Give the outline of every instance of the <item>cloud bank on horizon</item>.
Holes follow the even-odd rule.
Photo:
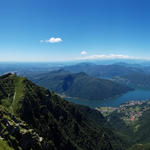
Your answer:
[[[63,41],[61,38],[57,37],[58,38],[52,37],[47,40],[40,40],[41,43],[45,42],[46,43],[58,43]]]
[[[75,59],[78,60],[88,60],[103,59],[143,59],[141,58],[140,58],[132,56],[125,55],[119,54],[110,54],[106,55],[104,54],[98,55],[98,54],[86,56],[83,55],[86,55],[81,53],[83,52],[80,53],[84,56],[80,57]]]

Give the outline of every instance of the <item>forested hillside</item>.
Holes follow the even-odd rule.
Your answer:
[[[150,89],[150,74],[144,73],[130,73],[130,74],[119,76],[113,78],[112,81],[114,81],[128,86],[136,88],[145,88]]]
[[[129,141],[128,145],[134,145],[128,150],[146,150],[150,149],[150,134],[149,136],[150,130],[150,100],[142,102],[143,101],[133,101],[123,104],[119,107],[117,108],[109,107],[97,108],[107,119],[110,124],[113,128],[117,132],[121,133]]]
[[[132,90],[132,89],[124,85],[119,84],[108,80],[95,78],[88,75],[82,72],[80,73],[74,74],[64,70],[60,70],[56,71],[53,71],[48,73],[42,74],[35,76],[32,79],[32,81],[51,90],[52,90],[55,92],[65,96],[66,97],[70,97],[82,99],[95,100],[102,100],[116,96],[120,95],[129,91]]]
[[[30,81],[25,78],[16,76],[15,74],[7,74],[0,77],[0,116],[1,114],[0,121],[0,141],[1,149],[5,148],[18,150],[22,149],[24,150],[28,149],[37,150],[78,150],[118,150],[125,149],[124,142],[113,132],[103,116],[98,112],[89,108],[75,105],[64,100],[52,92],[44,88],[38,86],[34,84]],[[98,118],[97,121],[94,117]]]

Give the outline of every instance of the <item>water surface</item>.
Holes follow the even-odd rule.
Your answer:
[[[118,97],[112,98],[113,99],[101,100],[97,101],[99,100],[94,101],[96,100],[82,100],[82,99],[80,100],[67,98],[66,100],[70,102],[73,102],[74,103],[88,106],[92,108],[103,106],[111,106],[116,107],[123,103],[133,100],[146,100],[150,98],[150,88],[149,90],[141,89],[136,89],[133,91],[131,91]]]

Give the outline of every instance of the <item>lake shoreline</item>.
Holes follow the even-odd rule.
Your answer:
[[[121,96],[116,96],[112,98],[110,98],[103,100],[98,100],[100,101],[96,100],[97,101],[93,100],[78,99],[70,98],[63,98],[66,100],[70,102],[71,102],[82,105],[88,106],[92,108],[101,107],[105,107],[103,106],[110,107],[117,107],[124,103],[131,101],[144,101],[150,99],[150,89],[138,89],[140,88],[136,89],[132,91],[130,91],[124,94],[119,95]]]

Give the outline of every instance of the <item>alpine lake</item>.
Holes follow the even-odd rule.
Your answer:
[[[101,107],[106,107],[104,106],[111,107],[118,107],[119,105],[129,101],[141,101],[145,100],[143,101],[150,99],[150,89],[136,89],[132,91],[130,91],[122,95],[116,97],[103,100],[90,100],[70,98],[65,98],[66,101],[67,99],[67,101],[82,105],[88,106],[92,108]]]

